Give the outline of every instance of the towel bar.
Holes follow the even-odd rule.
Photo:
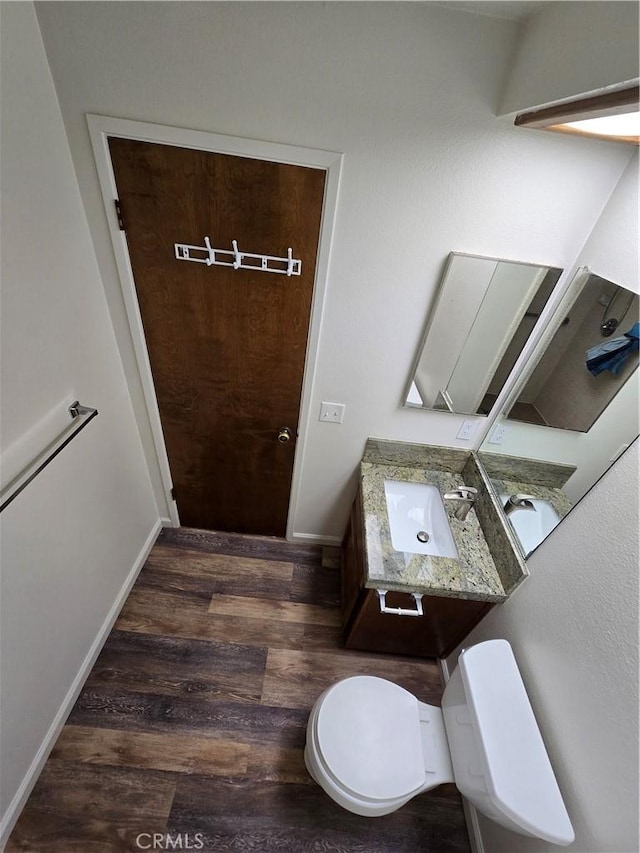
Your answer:
[[[73,421],[60,434],[57,438],[46,447],[33,461],[19,472],[0,492],[0,513],[4,510],[26,487],[75,437],[98,413],[97,409],[84,406],[76,400],[67,408]]]

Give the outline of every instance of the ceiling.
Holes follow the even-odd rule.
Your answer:
[[[512,20],[524,20],[544,6],[548,5],[554,0],[434,0],[434,4],[444,7]]]

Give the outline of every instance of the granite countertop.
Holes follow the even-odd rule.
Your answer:
[[[385,479],[432,484],[443,494],[466,484],[461,471],[469,454],[463,452],[460,470],[443,470],[439,467],[418,467],[406,460],[401,464],[362,461],[360,468],[360,478],[363,502],[363,522],[366,539],[365,557],[366,567],[365,587],[497,602],[505,601],[508,594],[487,542],[474,507],[463,522],[455,518],[453,505],[445,500],[444,504],[459,555],[458,559],[395,551],[392,547],[384,487]],[[458,467],[449,463],[448,468]]]

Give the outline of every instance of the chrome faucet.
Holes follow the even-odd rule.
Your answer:
[[[461,486],[453,491],[445,493],[443,497],[444,499],[455,503],[454,515],[459,520],[464,521],[466,518],[472,506],[476,501],[478,497],[478,489],[471,487]]]
[[[504,505],[504,510],[508,517],[513,511],[519,510],[536,511],[536,508],[533,503],[534,497],[529,495],[518,493],[510,496]]]

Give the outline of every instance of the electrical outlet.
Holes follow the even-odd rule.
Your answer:
[[[505,423],[501,423],[494,429],[492,434],[487,443],[494,444],[501,444],[503,441],[508,429],[507,425]]]
[[[345,408],[345,404],[332,402],[323,402],[321,404],[319,419],[321,422],[332,423],[342,423],[344,419]]]
[[[457,434],[457,438],[463,440],[470,440],[473,436],[476,430],[477,426],[479,422],[476,420],[465,420],[462,424]]]

